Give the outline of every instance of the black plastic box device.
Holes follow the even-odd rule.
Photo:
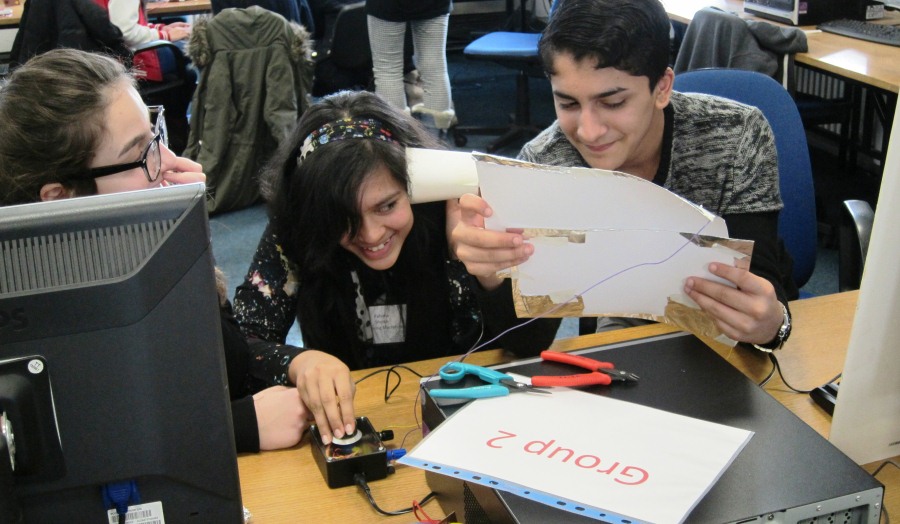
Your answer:
[[[386,478],[389,472],[389,459],[387,450],[380,436],[366,417],[357,417],[357,434],[340,439],[334,439],[332,443],[327,445],[323,444],[317,425],[311,425],[311,452],[329,488],[345,487],[355,484],[354,475],[364,473],[366,482]]]

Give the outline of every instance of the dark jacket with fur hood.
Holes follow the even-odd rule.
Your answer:
[[[210,195],[208,210],[212,213],[245,207],[259,201],[257,177],[261,166],[288,135],[298,119],[308,106],[314,66],[311,56],[310,34],[299,24],[289,22],[276,13],[254,6],[244,9],[225,9],[211,19],[200,19],[194,25],[187,52],[202,73],[194,95],[189,139],[184,155],[200,163],[204,168]]]

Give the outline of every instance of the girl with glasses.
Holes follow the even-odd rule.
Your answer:
[[[165,183],[181,184],[205,180],[201,166],[189,159],[178,157],[167,148],[163,135],[164,119],[151,120],[151,114],[135,89],[134,80],[117,61],[98,55],[67,49],[59,49],[40,55],[15,71],[0,93],[0,181],[6,190],[0,193],[0,203],[6,205],[156,187]]]
[[[151,188],[169,184],[179,184],[205,181],[200,164],[173,154],[166,146],[164,118],[160,108],[147,108],[136,91],[134,79],[119,62],[105,56],[71,49],[57,49],[35,57],[12,73],[0,90],[0,192],[0,204],[7,205]],[[301,401],[297,390],[279,385],[251,394],[267,386],[252,378],[252,360],[246,341],[231,316],[231,307],[225,298],[224,284],[220,282],[222,326],[236,443],[239,452],[288,447],[297,444],[308,424],[309,413]]]

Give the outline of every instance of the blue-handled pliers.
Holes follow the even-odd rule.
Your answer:
[[[513,392],[532,392],[546,394],[550,394],[550,392],[515,380],[512,376],[489,368],[460,362],[450,362],[439,369],[439,376],[448,383],[455,383],[459,381],[466,375],[473,375],[488,383],[487,385],[453,389],[430,389],[429,394],[434,398],[470,399],[487,398],[505,396]]]

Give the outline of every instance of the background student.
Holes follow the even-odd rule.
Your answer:
[[[119,62],[106,56],[69,49],[59,49],[37,56],[11,74],[0,91],[0,204],[9,205],[151,188],[163,185],[205,181],[200,165],[188,159],[175,156],[166,146],[162,116],[154,120],[135,89],[134,80]],[[309,414],[295,389],[276,385],[250,396],[262,383],[251,376],[253,368],[247,343],[231,317],[230,306],[224,296],[224,285],[220,283],[222,326],[236,443],[239,452],[289,447],[298,443],[306,427]]]
[[[110,21],[121,30],[126,44],[132,49],[139,45],[156,40],[166,40],[174,42],[183,42],[191,35],[191,25],[186,22],[178,21],[168,24],[150,23],[145,10],[143,0],[93,0],[108,10]],[[158,82],[163,80],[164,75],[174,72],[175,63],[172,57],[165,53],[140,53],[134,56],[135,76],[142,80]]]
[[[291,138],[282,145],[262,177],[262,192],[268,203],[270,219],[243,283],[237,288],[234,300],[236,318],[262,361],[267,362],[270,382],[295,384],[314,415],[325,442],[354,431],[353,384],[349,370],[459,354],[517,323],[509,295],[484,293],[477,296],[467,270],[452,257],[446,237],[455,213],[455,201],[411,204],[405,147],[435,146],[435,138],[415,119],[371,92],[342,92],[326,97],[305,112]],[[520,355],[533,355],[552,343],[557,326],[535,323],[500,338],[497,344]],[[295,318],[299,323],[306,349],[282,345]]]
[[[413,2],[402,0],[367,0],[366,7],[369,41],[372,54],[375,85],[376,92],[398,108],[410,110],[415,113],[431,114],[438,129],[446,129],[455,124],[456,119],[452,101],[446,54],[446,45],[451,0],[418,0]],[[424,101],[414,103],[407,99],[407,93],[404,86],[404,64],[404,44],[407,27],[411,30],[416,63],[424,91]]]
[[[543,33],[538,49],[552,88],[557,121],[521,149],[519,159],[558,166],[579,166],[623,171],[656,183],[724,218],[731,237],[754,240],[755,244],[750,272],[726,264],[712,264],[709,271],[735,285],[731,287],[699,277],[687,278],[684,290],[714,320],[723,333],[733,339],[768,349],[780,347],[789,333],[788,301],[799,294],[791,278],[791,261],[776,233],[781,204],[776,153],[771,129],[759,110],[720,98],[672,91],[674,74],[669,66],[669,18],[659,0],[561,0]],[[459,258],[485,289],[496,289],[501,283],[494,272],[526,261],[535,249],[520,234],[483,230],[484,218],[492,212],[487,202],[472,194],[461,199],[462,221],[451,234]]]
[[[139,81],[150,85],[184,79],[184,83],[176,92],[172,92],[161,98],[169,109],[169,122],[171,126],[171,146],[176,153],[181,154],[186,145],[189,127],[188,118],[188,107],[195,89],[197,80],[197,73],[187,56],[180,70],[176,52],[171,47],[162,46],[133,54],[133,64],[132,73]],[[150,23],[145,8],[145,0],[92,0],[106,9],[111,22],[121,30],[125,43],[132,52],[140,46],[158,40],[170,41],[183,52],[192,31],[192,25],[183,21],[173,21],[169,23]]]

